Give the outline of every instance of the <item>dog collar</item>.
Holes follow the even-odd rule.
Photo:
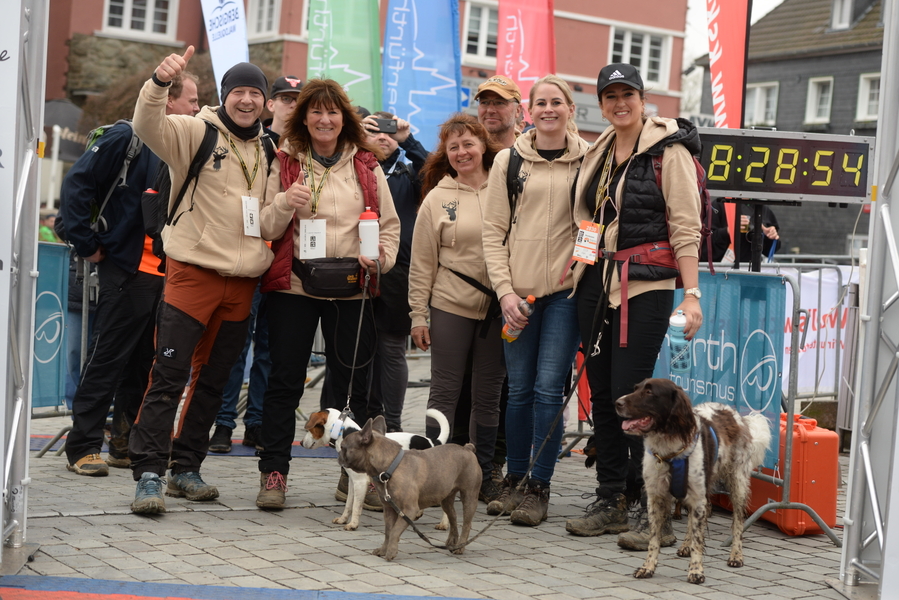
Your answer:
[[[329,435],[331,440],[335,441],[341,438],[345,429],[345,421],[342,419],[340,419],[332,425],[331,430]]]
[[[692,442],[684,446],[679,450],[664,456],[662,456],[655,452],[649,453],[656,459],[659,464],[666,462],[670,463],[674,460],[679,459],[686,459],[691,455],[697,444],[699,437],[699,432],[698,430]]]
[[[400,463],[405,453],[405,449],[401,448],[400,449],[393,461],[385,471],[379,474],[378,478],[380,482],[385,484],[391,479],[392,475]]]

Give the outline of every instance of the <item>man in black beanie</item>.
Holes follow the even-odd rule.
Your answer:
[[[218,498],[218,490],[201,479],[199,470],[209,445],[209,431],[221,404],[223,388],[245,341],[253,293],[260,275],[270,266],[273,256],[265,242],[268,232],[260,228],[259,213],[265,201],[267,162],[261,138],[263,132],[260,120],[268,84],[260,68],[246,62],[234,66],[222,77],[221,107],[203,107],[197,118],[165,115],[165,101],[171,80],[183,71],[195,50],[190,45],[184,55],[170,54],[157,68],[140,92],[134,115],[134,129],[147,146],[169,166],[173,197],[186,179],[188,168],[204,139],[208,122],[218,131],[217,143],[161,236],[167,258],[165,287],[157,315],[156,354],[149,386],[130,436],[129,454],[137,488],[131,512],[148,514],[165,512],[163,490],[166,467],[171,469],[165,494],[194,501]],[[188,379],[190,384],[172,440],[173,423]]]

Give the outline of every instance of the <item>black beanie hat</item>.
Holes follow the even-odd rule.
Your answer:
[[[264,98],[266,97],[268,86],[267,78],[259,67],[247,62],[235,64],[222,76],[220,98],[223,105],[228,94],[235,88],[243,86],[255,87],[260,90]]]

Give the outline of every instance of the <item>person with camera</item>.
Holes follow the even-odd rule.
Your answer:
[[[119,186],[118,177],[134,133],[131,125],[121,122],[106,130],[93,147],[81,156],[66,176],[62,188],[60,215],[66,238],[78,255],[96,265],[100,286],[96,311],[93,320],[93,333],[72,403],[73,424],[66,441],[67,469],[80,475],[107,476],[109,466],[126,468],[131,464],[128,455],[128,437],[146,388],[154,351],[154,317],[163,287],[163,278],[158,271],[159,259],[152,254],[151,240],[145,235],[140,200],[142,191],[153,186],[159,160],[150,148],[143,146],[129,165],[125,185]],[[199,109],[197,102],[197,77],[188,72],[172,80],[165,98],[165,114],[193,116]],[[105,462],[100,456],[106,419],[114,400],[109,456]],[[97,215],[104,197],[114,187],[101,215]]]
[[[412,238],[421,197],[421,180],[419,175],[428,157],[428,152],[412,134],[410,123],[388,112],[380,111],[364,118],[362,122],[371,142],[380,147],[386,158],[378,162],[385,174],[401,226],[399,246],[395,265],[389,272],[382,275],[380,282],[380,296],[373,301],[377,336],[377,350],[371,372],[372,383],[369,404],[381,410],[387,422],[388,431],[402,431],[401,420],[408,380],[408,367],[405,354],[411,323],[408,299],[410,262]]]
[[[270,511],[284,508],[292,444],[296,433],[295,411],[304,392],[307,369],[317,328],[321,326],[326,352],[328,399],[321,409],[350,407],[357,422],[364,423],[368,419],[367,394],[369,368],[376,345],[370,286],[366,290],[366,276],[389,272],[395,262],[401,227],[386,178],[377,160],[383,156],[380,148],[370,142],[359,117],[340,84],[327,78],[307,81],[299,95],[294,116],[287,124],[278,158],[273,164],[266,195],[273,200],[261,212],[262,228],[276,232],[273,264],[263,278],[263,291],[268,294],[269,340],[272,368],[263,404],[260,459],[260,487],[255,504]],[[360,245],[360,216],[369,209],[379,214],[379,240],[377,256],[362,256]]]

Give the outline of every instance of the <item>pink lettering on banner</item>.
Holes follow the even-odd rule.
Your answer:
[[[812,308],[808,310],[808,315],[801,315],[799,319],[798,325],[800,333],[806,332],[806,328],[813,332],[820,330],[835,330],[839,324],[840,330],[845,330],[849,314],[849,309],[844,307],[839,317],[836,310],[831,310],[826,312],[820,311],[816,308]],[[787,317],[785,321],[784,333],[789,335],[792,329],[793,322],[791,317]]]
[[[747,33],[749,20],[749,0],[707,0],[707,12],[710,70],[715,126],[725,128],[740,128],[742,124],[742,112]]]
[[[525,100],[531,87],[540,77],[548,73],[555,73],[554,0],[505,0],[499,3],[499,17],[500,29],[497,42],[497,55],[500,59],[497,65],[497,74],[506,76],[517,83]]]

